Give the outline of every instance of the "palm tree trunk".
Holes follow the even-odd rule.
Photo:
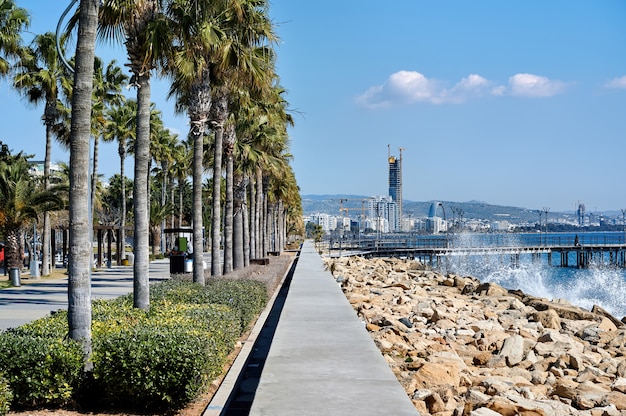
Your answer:
[[[250,190],[249,218],[249,245],[250,243],[248,258],[256,258],[256,231],[257,231],[255,226],[256,222],[256,197],[255,190],[256,190],[254,178],[250,175],[250,182],[249,186]]]
[[[183,188],[184,180],[183,182],[179,176],[178,181],[179,201],[178,225],[179,228],[182,228],[183,220]]]
[[[222,94],[217,100],[214,100],[212,107],[217,115],[212,122],[214,130],[215,139],[214,148],[213,175],[212,214],[212,244],[211,254],[212,258],[211,267],[211,276],[220,276],[222,271],[220,263],[221,261],[220,251],[221,245],[221,186],[222,166],[223,146],[224,124],[227,115],[228,101],[226,94]]]
[[[50,213],[46,210],[43,214],[42,250],[42,276],[48,276],[50,272],[51,235]],[[49,187],[50,181],[51,148],[52,148],[52,133],[50,124],[46,122],[46,146],[44,164],[44,187],[47,191]]]
[[[99,0],[81,0],[79,12],[79,26],[76,53],[76,71],[74,77],[74,90],[72,98],[72,117],[70,137],[70,190],[69,207],[70,229],[70,246],[68,276],[68,315],[69,337],[80,342],[82,346],[85,360],[85,369],[89,370],[91,359],[91,275],[92,251],[91,239],[92,226],[90,222],[88,185],[89,171],[89,149],[91,110],[96,31],[98,19]]]
[[[136,74],[138,86],[137,95],[137,119],[135,149],[134,153],[135,159],[133,196],[134,214],[134,307],[145,310],[150,307],[149,282],[149,204],[148,179],[150,156],[150,73]]]
[[[20,242],[22,241],[20,227],[16,225],[12,226],[8,224],[5,227],[6,238],[5,255],[5,266],[8,268],[16,268],[21,271],[23,264],[21,253],[22,253]]]
[[[264,258],[266,256],[270,246],[269,244],[270,230],[269,225],[270,227],[269,204],[268,199],[269,179],[267,175],[263,175],[262,182],[263,208],[262,207],[263,229],[263,234],[262,238],[263,242],[263,250],[262,254]]]
[[[230,124],[225,128],[224,141],[224,148],[226,159],[226,179],[225,183],[226,191],[225,209],[224,216],[224,263],[223,274],[231,273],[233,269],[233,218],[234,214],[233,169],[233,155],[235,140],[235,136],[234,125]]]
[[[263,248],[263,230],[262,226],[263,206],[263,200],[262,177],[262,172],[261,168],[257,168],[256,187],[256,206],[255,219],[256,249],[255,258],[262,258]]]
[[[245,211],[244,206],[244,202],[246,194],[246,186],[244,176],[239,174],[234,176],[233,217],[233,266],[234,270],[242,269],[245,265],[244,252],[244,215]]]
[[[203,166],[202,162],[203,156],[203,148],[204,130],[199,128],[193,136],[194,149],[193,164],[193,244],[194,255],[193,281],[202,285],[205,284],[203,264],[202,265],[203,255],[202,232],[203,223],[202,212],[202,176]],[[179,185],[181,194],[180,205],[180,216],[179,223],[182,223],[182,185]]]
[[[121,208],[120,231],[119,235],[121,241],[118,242],[118,246],[121,247],[117,257],[118,265],[126,258],[125,249],[125,237],[126,215],[127,208],[126,189],[125,167],[126,145],[126,139],[120,139],[118,151],[120,156],[121,196]]]
[[[95,208],[96,196],[98,176],[97,171],[98,167],[99,145],[99,138],[94,136],[93,160],[93,164],[91,178],[91,186],[90,205],[92,213],[92,219]]]

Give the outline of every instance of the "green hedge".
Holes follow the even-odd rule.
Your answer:
[[[181,406],[194,399],[211,380],[220,374],[227,357],[239,335],[236,317],[229,308],[219,305],[162,303],[152,306],[150,311],[141,316],[131,309],[127,319],[118,319],[114,322],[108,321],[94,321],[94,353],[93,357],[95,386],[107,407],[124,407],[160,409]]]
[[[8,413],[13,396],[8,380],[0,373],[0,415],[4,415]]]
[[[198,396],[211,380],[220,375],[227,358],[238,338],[268,301],[264,284],[248,280],[215,279],[205,287],[190,282],[168,281],[151,286],[151,307],[149,311],[132,308],[132,294],[112,300],[97,300],[93,302],[92,319],[93,370],[87,378],[83,372],[82,351],[78,343],[68,340],[67,312],[63,311],[23,326],[0,333],[0,364],[12,394],[12,407],[19,408],[66,406],[77,403],[94,404],[112,409],[132,408],[136,409],[169,410],[183,406]],[[2,383],[0,378],[0,410],[2,405]]]
[[[151,289],[151,302],[156,303],[166,300],[171,302],[192,303],[215,303],[229,306],[237,313],[242,333],[252,321],[263,309],[268,301],[266,285],[257,281],[246,279],[240,279],[236,280],[223,278],[210,278],[205,287],[187,281],[172,279],[155,286]]]
[[[64,406],[73,403],[76,391],[81,381],[83,373],[83,357],[82,350],[79,344],[70,340],[64,340],[64,334],[56,337],[37,334],[39,329],[37,325],[44,320],[40,320],[27,326],[5,331],[0,337],[0,367],[9,383],[13,396],[12,403],[20,407],[35,407],[47,405],[58,406]]]

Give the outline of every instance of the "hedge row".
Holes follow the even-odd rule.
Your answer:
[[[249,280],[212,279],[210,284],[202,286],[189,282],[171,280],[151,286],[151,306],[149,312],[132,308],[132,294],[108,301],[100,300],[92,302],[92,369],[88,374],[83,371],[82,349],[76,342],[67,339],[67,311],[61,311],[51,316],[0,333],[0,366],[5,377],[0,376],[0,414],[6,413],[9,403],[15,408],[67,407],[93,405],[109,409],[150,409],[160,411],[175,409],[185,405],[198,396],[213,378],[221,373],[227,357],[238,338],[267,303],[266,287],[261,283]]]

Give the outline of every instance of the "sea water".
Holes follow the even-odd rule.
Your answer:
[[[439,265],[440,271],[475,277],[484,282],[494,282],[508,289],[518,289],[529,295],[551,299],[564,299],[573,304],[589,310],[595,305],[600,306],[619,319],[626,316],[626,269],[610,265],[608,261],[593,262],[588,268],[560,267],[557,263],[561,258],[553,259],[553,264],[548,264],[548,257],[544,254],[537,258],[529,254],[520,256],[519,262],[512,262],[510,256],[502,255],[468,255],[449,256]],[[482,234],[468,234],[456,234],[450,238],[452,247],[481,247],[488,246],[511,247],[529,244],[530,239],[537,239],[537,235],[511,234],[501,234],[496,238]],[[580,233],[579,239],[583,245],[590,241],[601,241],[607,237],[607,233]],[[576,235],[550,233],[538,237],[547,239],[554,238],[573,241]],[[574,259],[570,264],[576,264]]]

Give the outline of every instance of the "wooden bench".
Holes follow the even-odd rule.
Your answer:
[[[269,263],[269,258],[261,258],[257,259],[251,259],[250,262],[252,264],[264,265],[268,265]]]

